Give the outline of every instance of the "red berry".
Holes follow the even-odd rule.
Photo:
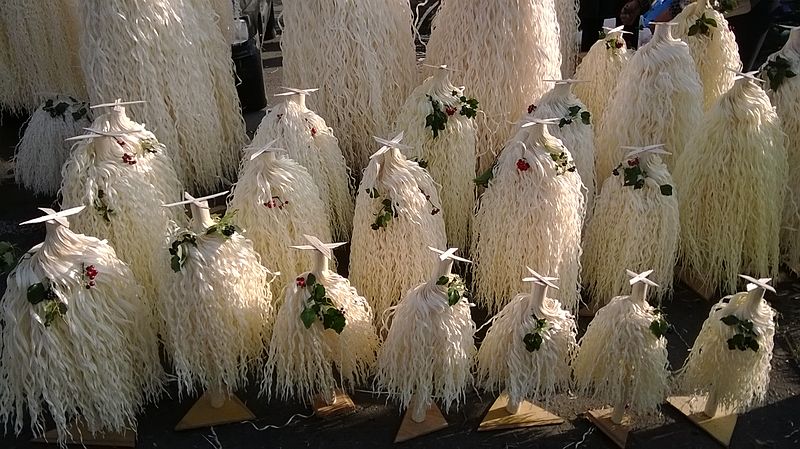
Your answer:
[[[274,206],[274,201],[271,200],[267,203],[264,204],[269,208],[273,208]]]
[[[534,104],[532,104],[528,106],[527,110],[528,114],[530,114],[534,112],[537,108],[538,107]]]
[[[637,158],[635,158],[627,161],[628,165],[632,167],[638,165],[639,163],[639,159]]]
[[[303,277],[300,277],[296,278],[296,285],[300,287],[305,287],[306,283],[304,278]]]
[[[520,171],[526,171],[530,168],[530,164],[523,158],[518,160],[516,163],[517,169]]]
[[[456,108],[451,106],[447,106],[445,110],[445,111],[449,117],[455,114],[456,112]]]
[[[312,127],[311,130],[311,134],[313,138],[317,133],[317,131],[315,127]]]
[[[624,42],[621,40],[617,40],[615,45],[618,49],[623,47],[624,46]]]
[[[91,280],[92,281],[88,281],[90,282],[88,283],[90,287],[92,287],[96,285],[95,281]]]

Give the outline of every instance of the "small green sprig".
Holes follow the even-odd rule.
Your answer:
[[[185,264],[188,256],[188,246],[191,245],[196,247],[196,237],[193,233],[185,232],[177,240],[173,241],[169,249],[169,252],[171,256],[171,267],[174,272],[180,272],[182,268]]]
[[[711,36],[711,27],[715,28],[718,27],[717,21],[715,19],[708,17],[707,18],[704,12],[689,28],[688,32],[688,36],[694,36],[698,34],[706,36]]]
[[[446,276],[442,276],[437,280],[436,285],[446,287],[447,291],[448,305],[451,306],[455,305],[463,298],[469,300],[469,297],[464,280],[460,276],[453,274]]]
[[[732,337],[727,340],[728,349],[733,350],[737,349],[743,351],[750,349],[756,352],[759,350],[758,335],[753,329],[754,323],[750,320],[742,320],[734,315],[728,315],[720,319],[723,323],[729,326],[735,327],[737,333]]]
[[[665,315],[660,312],[661,311],[656,311],[656,317],[651,323],[649,327],[650,330],[656,338],[660,338],[666,334],[669,330],[671,326],[667,321]]]
[[[386,198],[381,201],[381,207],[375,216],[375,221],[371,225],[371,229],[375,231],[387,227],[393,218],[397,217],[397,213],[390,198]]]
[[[67,313],[68,309],[67,305],[58,299],[57,293],[53,290],[52,285],[49,279],[45,279],[44,281],[30,285],[27,290],[27,299],[31,305],[37,305],[43,303],[44,321],[45,327],[49,327],[57,318],[61,318]]]
[[[625,164],[620,164],[611,172],[615,176],[619,176],[621,169],[623,174],[623,186],[633,187],[634,190],[642,189],[645,185],[645,179],[647,178],[647,174],[641,167],[639,158],[629,159]],[[671,196],[673,193],[673,186],[669,184],[663,184],[659,186],[660,193],[664,196]]]
[[[558,125],[560,129],[561,128],[574,122],[574,120],[579,119],[585,125],[591,124],[591,113],[587,110],[582,110],[581,106],[575,105],[568,108],[568,112],[567,115],[561,118]]]
[[[106,222],[111,222],[110,217],[116,213],[113,209],[109,208],[105,201],[105,194],[104,190],[100,189],[93,203],[95,209],[102,217]]]
[[[300,317],[306,328],[310,328],[318,318],[321,322],[324,329],[332,329],[340,335],[346,325],[346,319],[342,310],[335,307],[331,299],[327,296],[325,287],[321,284],[317,283],[314,274],[310,273],[304,278],[299,276],[296,280],[296,285],[307,290],[310,295],[302,312]]]
[[[536,322],[534,329],[527,333],[523,338],[523,342],[525,345],[526,349],[530,352],[538,351],[543,343],[543,332],[548,328],[547,325],[546,319],[539,319],[534,315]]]
[[[426,122],[425,126],[431,128],[433,134],[433,138],[437,138],[440,131],[443,131],[448,120],[448,115],[442,108],[442,104],[431,96],[427,95],[433,111],[426,116]]]
[[[429,164],[428,163],[424,158],[420,157],[415,157],[410,160],[418,164],[421,168],[426,169],[427,169]]]
[[[781,86],[786,79],[795,77],[796,73],[792,70],[790,61],[778,55],[774,60],[768,62],[765,68],[765,71],[770,83],[770,87],[774,92]]]
[[[557,152],[549,152],[552,161],[554,161],[557,175],[562,175],[568,172],[576,172],[576,167],[573,160],[569,156],[567,152],[563,151],[559,151]]]
[[[441,102],[435,99],[430,95],[426,95],[431,105],[431,111],[426,117],[426,128],[430,127],[433,134],[433,138],[437,138],[440,131],[444,130],[448,121],[448,118],[457,112],[461,115],[471,119],[475,118],[477,114],[479,103],[475,98],[468,98],[455,90],[450,93],[460,104],[460,109],[450,105],[445,105]]]
[[[237,211],[235,210],[231,210],[226,212],[223,216],[219,218],[217,222],[206,230],[206,235],[212,235],[216,234],[226,238],[230,238],[235,233],[239,231],[239,228],[233,223],[233,219]]]
[[[478,100],[474,98],[467,98],[466,96],[462,95],[458,97],[458,98],[462,105],[459,114],[473,120],[477,115],[478,108],[479,104]]]
[[[88,108],[86,102],[80,102],[76,99],[72,97],[68,97],[71,103],[60,101],[57,103],[52,99],[48,99],[42,107],[44,111],[49,113],[52,118],[61,117],[64,121],[66,118],[66,113],[72,105],[78,108],[70,113],[74,121],[78,121],[83,117],[87,116],[88,112]]]

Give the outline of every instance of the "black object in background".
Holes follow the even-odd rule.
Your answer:
[[[622,23],[619,19],[619,12],[626,1],[622,0],[581,0],[580,7],[578,15],[580,20],[582,33],[581,42],[581,52],[588,51],[593,44],[597,41],[602,30],[604,20],[607,18],[617,18],[616,24]],[[637,32],[635,36],[625,34],[626,42],[629,38],[633,38],[631,42],[636,43],[638,38],[638,30],[630,29],[626,31]],[[632,47],[630,41],[627,46]]]
[[[257,111],[262,109],[267,106],[267,102],[264,84],[261,52],[256,44],[255,36],[251,36],[249,40],[231,45],[232,51],[232,57],[235,67],[236,87],[242,111],[247,112]]]
[[[761,0],[757,2],[751,0],[752,10],[745,14],[728,18],[728,22],[735,36],[743,66],[743,72],[757,69],[759,65],[758,56],[767,34],[774,22],[780,6],[780,0]]]

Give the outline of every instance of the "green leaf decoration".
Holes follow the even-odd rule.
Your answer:
[[[525,335],[523,338],[523,342],[526,348],[529,352],[533,352],[539,350],[543,342],[543,338],[542,334],[547,328],[547,324],[546,319],[539,319],[534,316],[532,317],[536,318],[536,324],[533,330]]]
[[[177,240],[173,241],[168,251],[171,256],[170,265],[174,272],[180,272],[186,262],[188,254],[187,247],[189,245],[196,246],[196,236],[191,233],[183,233]]]
[[[493,166],[475,178],[474,178],[473,182],[478,186],[482,187],[487,188],[489,183],[493,178],[493,171],[495,167],[493,164]]]
[[[45,327],[49,327],[56,319],[61,318],[67,313],[68,308],[66,304],[60,301],[56,300],[52,300],[45,303],[44,308],[44,323]]]
[[[310,272],[305,279],[305,288],[310,295],[306,306],[301,313],[300,318],[306,328],[310,328],[318,318],[321,322],[324,329],[332,329],[338,333],[342,332],[346,324],[346,319],[342,310],[334,307],[333,302],[327,295],[326,289],[321,283],[317,283],[316,277]]]
[[[310,328],[312,324],[316,321],[317,317],[317,313],[311,308],[305,308],[301,313],[301,320],[306,328]]]
[[[664,185],[660,185],[660,191],[663,196],[671,196],[673,193],[673,189],[672,185],[666,184],[662,184]]]
[[[427,128],[431,128],[433,134],[433,138],[437,138],[440,131],[443,131],[448,120],[448,116],[446,112],[442,110],[442,106],[440,102],[436,100],[428,94],[427,96],[432,108],[432,112],[427,115],[425,127]]]
[[[561,151],[557,153],[555,152],[550,152],[550,158],[555,162],[556,175],[562,175],[568,172],[574,172],[576,169],[574,162],[569,156],[567,152]]]
[[[309,289],[314,287],[316,283],[316,278],[314,274],[310,272],[306,278],[306,288],[310,288]]]
[[[466,288],[466,285],[461,277],[457,275],[452,275],[448,276],[442,276],[437,280],[436,285],[441,286],[446,288],[446,294],[449,307],[458,304],[462,298],[469,298]]]
[[[721,317],[721,321],[725,324],[729,326],[733,326],[739,324],[740,320],[739,322],[739,318],[733,315],[729,315],[722,318]]]
[[[754,330],[754,323],[750,320],[742,320],[733,315],[729,315],[720,319],[723,323],[729,326],[735,327],[736,333],[726,341],[729,350],[736,350],[745,351],[749,349],[757,352],[760,347],[757,341],[758,335]]]
[[[109,222],[111,221],[110,217],[114,215],[115,211],[109,208],[105,201],[105,192],[100,188],[93,203],[94,209],[103,217],[104,221]]]
[[[371,229],[376,231],[387,227],[392,219],[392,218],[397,216],[396,210],[395,210],[392,202],[390,198],[386,198],[381,201],[382,208],[378,211],[375,216],[375,221],[371,225]]]
[[[450,280],[449,277],[445,276],[442,276],[437,280],[436,285],[443,286],[448,284]]]
[[[30,285],[27,290],[27,299],[33,306],[49,299],[49,290],[44,283],[41,282]]]
[[[337,334],[341,334],[346,324],[346,319],[343,312],[338,309],[333,307],[329,307],[323,314],[323,327],[326,329],[333,329]]]
[[[786,79],[795,77],[796,73],[791,70],[791,64],[789,60],[780,56],[776,56],[774,60],[768,62],[764,70],[765,71],[770,83],[770,90],[777,91]]]
[[[416,162],[421,168],[426,169],[428,168],[428,163],[425,159],[421,158],[412,158],[411,161]]]
[[[656,338],[660,338],[666,334],[670,327],[669,323],[666,320],[662,314],[658,314],[657,318],[651,322],[649,328],[650,330]]]
[[[584,111],[580,113],[581,120],[584,125],[590,125],[591,123],[591,113],[588,111]]]
[[[379,194],[376,188],[371,188],[373,189],[369,189],[365,192],[367,192],[370,198],[374,199],[379,197]]]
[[[478,100],[474,98],[468,98],[462,95],[463,96],[458,97],[462,104],[459,114],[473,120],[477,115],[478,108],[479,104]]]
[[[233,222],[233,219],[237,212],[236,210],[228,210],[223,216],[218,218],[217,222],[206,230],[206,235],[214,235],[214,234],[229,238],[234,234],[240,230]]]

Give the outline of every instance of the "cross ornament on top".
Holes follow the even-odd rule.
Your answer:
[[[207,200],[225,195],[229,193],[229,191],[224,191],[217,193],[197,198],[194,197],[187,192],[184,192],[185,200],[177,202],[167,204],[163,204],[162,207],[171,207],[188,204],[191,204],[199,208],[208,209],[208,205]]]
[[[649,270],[639,273],[626,269],[626,274],[630,277],[629,284],[632,286],[636,284],[641,283],[654,287],[660,287],[657,283],[649,279],[648,280],[648,276],[654,272],[654,270]]]
[[[749,282],[746,287],[748,291],[751,291],[759,288],[765,290],[771,291],[773,293],[777,293],[774,287],[768,284],[768,283],[772,281],[772,278],[761,278],[757,279],[747,275],[740,274],[739,277]]]
[[[285,149],[273,146],[278,139],[274,139],[269,142],[260,148],[252,147],[245,149],[246,152],[250,152],[249,159],[251,161],[262,155],[262,154],[269,153],[285,152]]]
[[[523,278],[523,282],[531,282],[535,284],[542,285],[558,290],[560,288],[553,282],[558,280],[560,278],[545,276],[540,274],[531,268],[526,266],[526,268],[531,275],[532,276]]]
[[[302,235],[309,243],[309,245],[292,245],[290,248],[302,250],[313,250],[317,251],[323,255],[328,259],[332,259],[333,255],[332,250],[348,243],[346,242],[324,243],[315,236],[304,234]]]
[[[19,223],[20,226],[25,225],[47,222],[53,222],[65,226],[70,226],[66,218],[67,217],[77,214],[83,210],[87,206],[78,206],[57,212],[55,210],[48,208],[37,208],[41,211],[45,213],[45,215]]]
[[[472,263],[472,261],[455,255],[459,248],[449,248],[443,251],[433,247],[427,247],[433,252],[437,253],[440,261],[452,260],[459,261],[467,263]]]
[[[382,145],[380,149],[370,156],[370,159],[381,156],[391,149],[406,150],[412,149],[411,146],[400,143],[404,136],[404,134],[402,131],[390,140],[385,139],[375,136],[372,137],[376,142]]]
[[[661,143],[662,144],[657,144],[645,146],[620,146],[621,149],[629,150],[624,159],[631,159],[637,156],[645,153],[650,154],[670,155],[673,154],[664,149],[665,144]]]
[[[624,30],[624,25],[622,25],[612,28],[603,26],[607,36],[608,35],[615,33],[624,34],[633,34],[632,32]]]
[[[745,79],[752,81],[762,83],[766,81],[757,77],[758,71],[741,72],[735,69],[729,68],[731,67],[726,67],[727,70],[735,74],[734,81]]]
[[[304,89],[289,87],[283,87],[279,87],[287,92],[278,93],[273,96],[277,97],[281,97],[288,96],[299,95],[304,97],[316,92],[319,91],[319,88],[310,88]]]

